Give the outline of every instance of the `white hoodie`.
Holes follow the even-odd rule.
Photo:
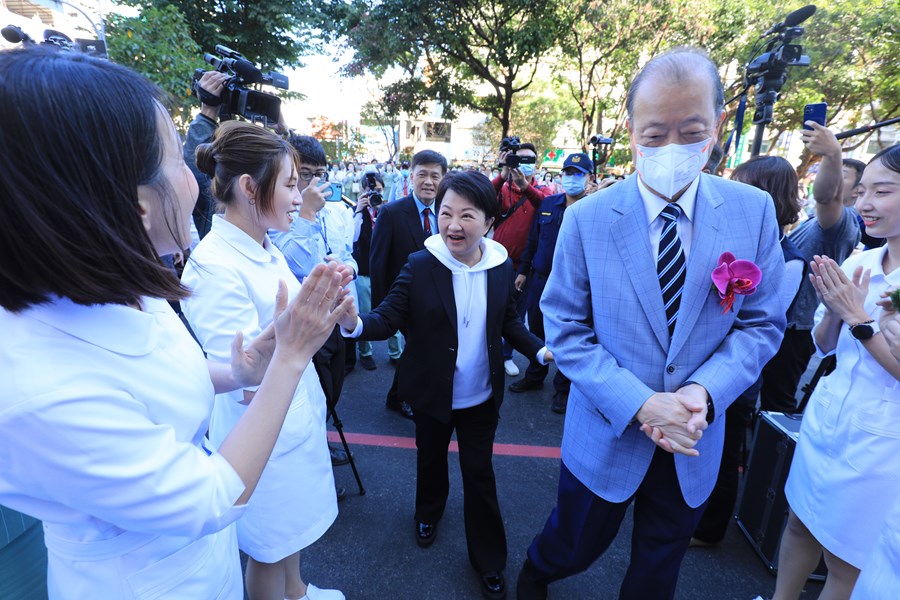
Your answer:
[[[440,235],[433,235],[425,240],[425,248],[446,267],[451,271],[457,318],[458,348],[453,383],[452,410],[476,406],[488,400],[492,394],[487,346],[486,318],[487,312],[487,271],[504,263],[508,255],[503,245],[486,238],[481,240],[482,257],[480,261],[471,267],[453,258]]]

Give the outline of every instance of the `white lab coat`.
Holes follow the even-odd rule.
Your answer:
[[[239,547],[257,561],[272,563],[303,549],[321,537],[334,521],[338,512],[333,474],[327,442],[325,397],[312,363],[304,371],[271,456],[242,518],[237,525]],[[263,246],[219,215],[214,215],[211,230],[193,252],[181,279],[194,293],[182,303],[184,313],[210,359],[229,360],[231,342],[236,331],[241,329],[247,341],[252,340],[273,318],[278,280],[286,281],[291,299],[300,291],[300,284],[290,271],[283,255],[266,236]],[[216,448],[244,413],[243,389],[217,396],[208,436]]]
[[[880,535],[873,551],[864,564],[851,596],[851,600],[896,600],[900,586],[900,498],[895,498],[893,502],[893,508],[882,525]]]
[[[208,449],[204,438],[214,395],[206,363],[199,348],[165,300],[144,298],[141,311],[123,305],[79,306],[65,298],[15,314],[0,310],[0,383],[0,503],[43,520],[49,557],[48,582],[51,599],[243,598],[241,571],[233,523],[244,511],[233,505],[245,487],[226,459]]]
[[[790,506],[818,541],[836,556],[858,568],[862,567],[873,548],[886,516],[900,492],[900,385],[842,325],[836,349],[837,365],[834,372],[820,380],[805,411],[800,434],[785,492]],[[895,271],[886,277],[882,268],[884,247],[849,257],[841,267],[850,278],[858,264],[871,271],[869,290],[864,305],[867,313],[877,320],[880,310],[875,304],[887,286],[900,287],[900,271]],[[820,305],[815,317],[817,326],[824,314],[824,305]]]

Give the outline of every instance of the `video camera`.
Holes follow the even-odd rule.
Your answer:
[[[511,136],[502,139],[499,149],[500,153],[506,152],[505,162],[498,164],[498,167],[508,167],[511,169],[516,169],[522,164],[536,164],[536,157],[526,156],[518,156],[517,153],[521,147],[521,141],[519,137]]]
[[[53,47],[62,51],[79,52],[101,58],[107,58],[107,52],[105,42],[101,40],[84,39],[78,38],[74,41],[64,33],[51,29],[45,29],[43,33],[44,40],[38,43],[29,35],[19,27],[14,25],[8,25],[0,30],[4,39],[11,43],[21,43],[25,48],[36,45]]]
[[[288,77],[280,73],[272,72],[264,73],[241,54],[223,45],[217,45],[215,49],[218,56],[206,53],[204,58],[216,71],[232,75],[227,81],[220,96],[216,97],[200,87],[199,80],[206,71],[199,69],[195,71],[192,79],[191,88],[201,102],[210,106],[219,106],[219,118],[225,120],[239,116],[253,122],[261,122],[266,126],[274,125],[279,119],[281,99],[273,94],[254,89],[248,86],[270,85],[278,89],[288,90],[289,86]]]
[[[798,25],[806,20],[816,12],[816,5],[807,5],[788,14],[783,21],[773,26],[761,36],[753,50],[757,50],[762,43],[766,43],[765,51],[749,60],[745,66],[744,94],[751,86],[755,88],[755,110],[752,121],[757,127],[751,151],[752,157],[760,154],[765,125],[772,121],[774,106],[787,79],[787,67],[810,67],[810,57],[804,54],[803,46],[792,42],[803,35],[804,29]]]
[[[364,187],[369,190],[367,196],[370,206],[375,207],[382,205],[384,200],[382,195],[376,191],[377,181],[375,173],[369,172],[365,174],[365,179],[363,183]]]

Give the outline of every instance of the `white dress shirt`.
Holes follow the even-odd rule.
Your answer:
[[[636,174],[638,187],[644,206],[648,222],[648,232],[654,263],[658,260],[659,241],[663,230],[664,220],[661,214],[668,202],[649,191]],[[685,263],[689,256],[692,240],[694,213],[700,178],[698,177],[690,185],[676,203],[682,209],[677,221],[677,231],[685,256]]]

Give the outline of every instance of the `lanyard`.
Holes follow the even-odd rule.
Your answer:
[[[322,229],[322,236],[326,251],[326,256],[330,256],[332,254],[332,250],[328,243],[327,234],[327,229],[325,220],[324,216],[321,215],[319,216]]]

